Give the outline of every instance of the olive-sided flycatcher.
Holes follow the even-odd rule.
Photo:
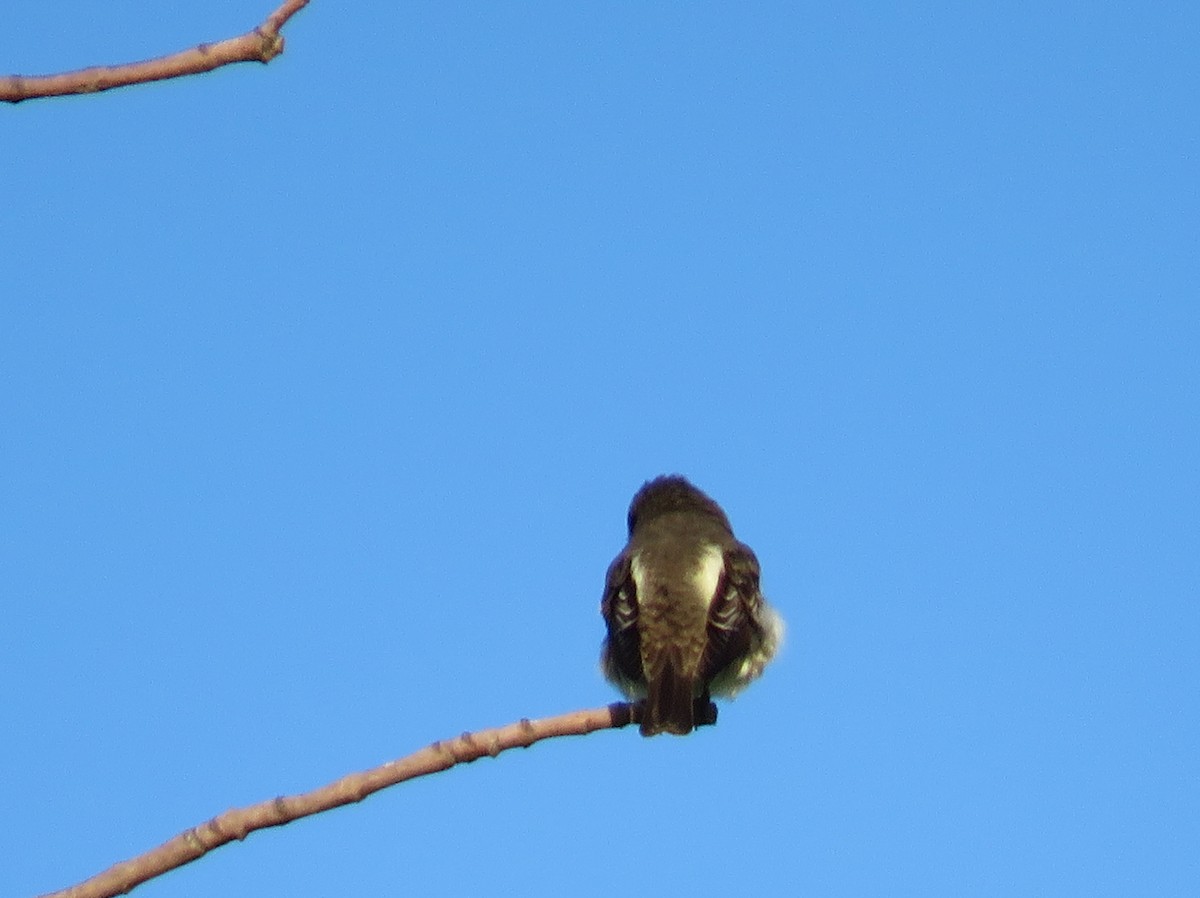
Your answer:
[[[783,621],[765,602],[759,588],[760,568],[753,551],[734,537],[728,518],[717,503],[681,476],[663,476],[648,482],[635,494],[628,512],[629,542],[608,569],[601,611],[608,628],[600,659],[605,676],[631,699],[645,699],[640,729],[644,737],[666,732],[683,735],[693,731],[713,695],[732,697],[759,675],[775,653],[782,637]]]

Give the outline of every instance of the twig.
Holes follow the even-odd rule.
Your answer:
[[[173,54],[145,61],[111,66],[98,66],[70,72],[43,76],[0,75],[0,101],[16,103],[26,99],[97,92],[117,87],[201,73],[232,63],[257,61],[265,64],[284,51],[284,40],[279,31],[292,16],[308,4],[309,0],[285,0],[260,26],[241,36],[199,46]]]
[[[620,728],[637,721],[639,708],[621,702],[602,708],[579,711],[539,720],[524,720],[505,726],[462,735],[456,738],[435,743],[415,753],[367,771],[355,773],[305,794],[278,797],[249,807],[229,810],[201,825],[188,829],[165,843],[137,857],[118,864],[77,885],[41,898],[106,898],[127,893],[137,885],[182,866],[235,839],[241,840],[254,830],[283,825],[304,817],[358,801],[387,787],[487,756],[493,757],[510,748],[527,747],[543,739],[589,733],[605,728]]]

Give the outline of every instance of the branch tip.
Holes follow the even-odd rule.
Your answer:
[[[203,73],[219,67],[240,62],[269,62],[284,51],[285,41],[279,30],[310,0],[285,0],[262,24],[241,36],[215,42],[201,43],[181,52],[145,61],[108,66],[96,66],[70,72],[42,76],[0,75],[0,101],[17,103],[27,99],[101,92],[112,88]]]

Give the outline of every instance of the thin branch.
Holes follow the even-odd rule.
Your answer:
[[[232,63],[257,61],[265,64],[284,51],[284,40],[280,31],[290,18],[308,4],[309,0],[285,0],[260,26],[241,36],[199,46],[173,54],[145,61],[111,66],[99,66],[71,72],[42,76],[0,75],[0,101],[16,103],[26,99],[97,92],[117,87],[201,73]]]
[[[254,830],[283,825],[304,817],[358,801],[387,787],[488,756],[494,757],[507,749],[530,746],[543,739],[590,733],[600,729],[620,728],[638,720],[640,707],[616,703],[603,708],[579,711],[539,720],[527,720],[435,743],[415,753],[367,771],[355,773],[305,794],[278,797],[249,807],[229,810],[198,826],[188,829],[165,843],[133,859],[122,862],[73,887],[46,895],[42,898],[106,898],[127,893],[137,885],[182,866],[235,839],[241,840]]]

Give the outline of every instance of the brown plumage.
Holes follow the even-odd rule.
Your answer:
[[[759,588],[759,565],[752,551],[734,537],[729,521],[717,503],[680,476],[668,476],[647,482],[634,497],[628,513],[629,542],[609,568],[601,608],[608,630],[601,657],[604,674],[631,699],[645,699],[640,732],[647,736],[664,732],[686,735],[700,722],[712,694],[732,696],[758,675],[776,651],[783,627],[778,615],[765,604]]]

